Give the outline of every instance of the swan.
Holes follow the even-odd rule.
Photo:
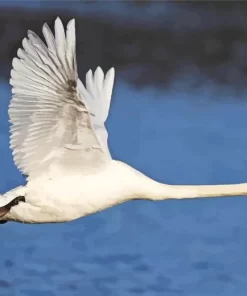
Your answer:
[[[46,23],[41,28],[47,45],[32,31],[28,31],[27,38],[22,39],[22,47],[17,52],[17,57],[13,58],[10,82],[12,89],[12,97],[9,105],[10,131],[10,146],[15,164],[22,174],[27,176],[26,185],[17,187],[0,196],[0,224],[10,221],[25,223],[54,223],[71,221],[133,199],[144,199],[156,201],[168,199],[175,199],[224,196],[247,195],[247,183],[227,185],[172,185],[159,183],[121,161],[113,160],[107,145],[108,134],[105,125],[109,111],[115,75],[113,67],[105,75],[99,66],[94,73],[90,69],[87,73],[85,85],[79,80],[77,71],[76,54],[75,19],[70,20],[65,29],[60,18],[56,18],[54,26],[54,35]]]

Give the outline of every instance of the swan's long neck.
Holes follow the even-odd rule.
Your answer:
[[[157,182],[137,171],[132,168],[132,176],[133,184],[135,184],[134,189],[134,195],[130,198],[139,199],[159,200],[170,199],[197,198],[202,197],[209,197],[230,196],[234,196],[247,195],[247,183],[238,184],[220,185],[172,185],[164,184]]]
[[[178,190],[187,190],[187,194],[188,194],[187,198],[200,197],[209,197],[230,196],[236,196],[247,195],[247,183],[243,183],[241,184],[237,184],[217,185],[203,185],[177,186],[173,186],[174,190],[174,191]]]
[[[175,199],[192,198],[209,197],[230,196],[234,196],[247,195],[247,183],[226,185],[168,185],[149,180],[149,185],[145,187],[145,191],[142,192],[144,199],[157,200],[170,199],[168,198]]]

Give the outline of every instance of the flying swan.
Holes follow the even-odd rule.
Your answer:
[[[86,73],[86,82],[84,86],[78,77],[76,57],[75,20],[71,20],[67,25],[66,34],[61,21],[58,17],[55,21],[55,37],[46,23],[43,27],[43,33],[47,46],[33,31],[28,31],[28,38],[24,38],[22,43],[23,49],[18,49],[17,54],[18,58],[13,58],[13,68],[11,72],[12,98],[9,106],[10,130],[10,146],[13,152],[14,161],[17,167],[27,178],[27,185],[15,188],[0,196],[0,223],[11,221],[27,223],[50,223],[71,221],[132,199],[162,200],[172,198],[180,199],[188,198],[242,195],[247,195],[247,184],[219,185],[185,185],[181,186],[162,184],[153,180],[126,164],[112,159],[107,144],[108,134],[104,126],[109,111],[114,79],[114,71],[112,67],[105,75],[99,66],[93,74],[91,70]]]

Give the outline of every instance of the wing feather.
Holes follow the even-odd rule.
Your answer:
[[[103,71],[98,68],[94,75],[90,71],[86,78],[86,89],[78,78],[75,49],[75,23],[72,19],[67,26],[66,34],[61,21],[58,17],[55,22],[55,38],[48,25],[44,24],[42,31],[46,41],[47,47],[43,42],[34,32],[28,30],[28,38],[24,38],[22,44],[24,49],[19,49],[17,53],[18,58],[13,58],[10,83],[12,87],[12,98],[9,108],[9,114],[11,125],[10,145],[12,149],[15,163],[22,172],[27,175],[34,174],[50,165],[55,158],[62,157],[67,149],[79,149],[83,151],[97,147],[101,153],[109,153],[107,145],[107,132],[102,130],[109,110],[109,96],[110,92],[106,90],[109,86],[104,79]],[[101,112],[106,113],[103,117]]]
[[[91,118],[95,131],[100,142],[106,150],[109,156],[110,154],[108,147],[108,133],[105,127],[105,122],[107,119],[109,112],[112,94],[115,72],[113,67],[107,72],[105,76],[101,68],[99,66],[93,75],[91,70],[88,71],[86,75],[86,89],[80,80],[78,82],[78,89],[81,95],[85,100],[86,104],[94,116]]]

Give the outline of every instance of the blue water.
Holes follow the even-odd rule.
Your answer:
[[[0,0],[0,7],[5,8],[19,8],[25,11],[30,10],[35,13],[37,11],[50,14],[52,10],[59,16],[70,15],[74,18],[84,16],[87,18],[93,18],[117,25],[128,27],[137,27],[151,29],[157,29],[166,28],[170,30],[177,31],[181,33],[190,30],[194,31],[204,29],[214,29],[231,26],[237,26],[246,27],[246,14],[244,10],[226,9],[213,9],[207,10],[204,5],[201,7],[197,5],[194,9],[190,6],[182,5],[168,1],[149,1],[149,5],[130,5],[124,1],[119,0],[111,1],[57,1],[35,0],[31,1],[27,0],[16,0],[14,1]],[[47,18],[48,22],[50,17]]]
[[[129,202],[79,220],[65,224],[47,225],[25,225],[14,223],[8,223],[0,227],[1,238],[0,251],[0,295],[9,296],[47,296],[54,295],[103,296],[142,295],[229,296],[245,296],[247,287],[247,200],[245,196],[228,198],[187,200],[155,202],[141,201]],[[178,87],[171,90],[134,89],[118,80],[115,86],[111,112],[107,124],[109,132],[109,145],[113,156],[130,164],[157,180],[173,184],[209,184],[243,182],[247,182],[247,102],[243,99],[245,94],[235,99],[229,91],[217,89],[208,84],[197,90],[184,92]],[[14,166],[8,144],[8,127],[7,108],[10,96],[10,87],[3,82],[0,86],[0,180],[0,193],[25,182],[23,178]]]

